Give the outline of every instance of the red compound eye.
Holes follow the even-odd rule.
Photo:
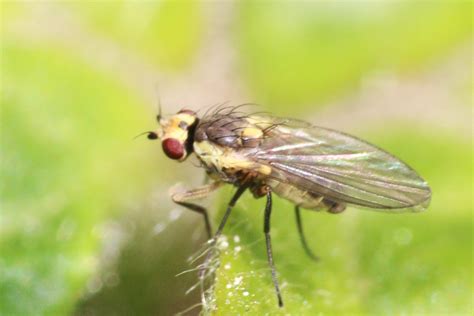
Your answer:
[[[177,140],[173,138],[169,138],[164,140],[163,139],[162,144],[163,150],[168,157],[175,160],[180,159],[184,156],[184,146]]]
[[[178,114],[188,114],[194,116],[196,115],[196,112],[193,111],[188,109],[183,109],[179,111]]]

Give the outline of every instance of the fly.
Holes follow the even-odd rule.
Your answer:
[[[160,139],[164,153],[171,159],[181,162],[194,153],[212,182],[199,188],[171,195],[174,202],[202,215],[211,245],[215,245],[222,232],[233,207],[244,192],[248,189],[255,198],[265,197],[264,230],[268,260],[279,306],[283,304],[272,253],[270,226],[273,193],[292,202],[295,206],[296,223],[303,248],[311,258],[318,259],[308,247],[303,231],[300,209],[323,210],[333,213],[342,213],[348,205],[392,213],[407,211],[422,211],[428,207],[432,193],[427,183],[409,166],[389,153],[356,137],[330,129],[319,127],[303,121],[257,113],[247,114],[241,111],[241,106],[219,106],[211,109],[200,118],[193,110],[184,109],[168,118],[157,115],[159,129],[146,133],[151,140]],[[225,183],[235,185],[237,189],[230,201],[216,232],[212,235],[207,209],[191,202],[205,197]],[[211,257],[208,253],[203,266],[207,266]],[[205,275],[204,268],[199,273],[201,280]]]

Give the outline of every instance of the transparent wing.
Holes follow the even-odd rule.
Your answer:
[[[346,203],[380,210],[395,211],[409,210],[414,211],[420,211],[426,208],[430,202],[431,192],[426,182],[410,167],[395,157],[381,149],[357,138],[337,131],[319,127],[300,121],[267,117],[252,117],[253,122],[259,124],[266,128],[265,136],[257,151],[253,153],[255,159],[272,167],[271,177],[281,182],[291,183],[302,189],[325,197],[336,202]]]

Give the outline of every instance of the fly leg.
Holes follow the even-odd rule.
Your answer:
[[[272,208],[272,200],[271,189],[267,187],[266,190],[266,195],[267,199],[266,204],[264,218],[264,230],[266,242],[267,254],[268,262],[271,269],[272,279],[275,289],[278,300],[279,307],[283,307],[283,303],[278,282],[276,274],[276,270],[273,259],[270,231],[270,219]]]
[[[298,231],[302,245],[306,253],[312,260],[317,261],[320,259],[312,252],[307,243],[304,233],[302,223],[300,211],[300,207],[299,206],[295,206],[295,210],[296,220]]]
[[[207,210],[203,207],[199,205],[187,202],[189,201],[204,198],[208,196],[212,192],[216,190],[221,184],[220,182],[213,182],[215,183],[208,184],[201,187],[183,192],[180,192],[172,194],[172,199],[175,203],[200,214],[203,216],[205,223],[206,230],[209,238],[211,238],[212,234],[211,226],[210,221]]]
[[[207,254],[203,264],[199,272],[199,277],[202,281],[205,278],[207,269],[214,252],[214,249],[212,249],[216,244],[218,239],[222,233],[223,229],[231,212],[237,201],[241,196],[247,188],[247,186],[240,186],[234,194],[234,195],[228,204],[227,208],[216,232],[210,242],[210,250]]]

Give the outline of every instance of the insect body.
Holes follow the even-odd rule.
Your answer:
[[[304,249],[311,257],[316,258],[307,246],[302,227],[300,209],[326,210],[332,213],[340,213],[349,205],[394,213],[404,211],[420,211],[426,208],[430,202],[431,192],[426,182],[411,168],[390,154],[362,140],[334,130],[318,127],[302,121],[261,114],[247,114],[240,112],[239,107],[220,107],[208,111],[201,119],[192,110],[183,110],[166,119],[158,115],[159,129],[155,132],[148,132],[148,139],[161,139],[164,152],[171,159],[183,161],[194,152],[209,176],[214,182],[200,188],[173,195],[173,201],[203,215],[209,237],[211,237],[211,227],[207,212],[204,208],[189,201],[204,197],[225,183],[234,184],[237,189],[212,240],[214,244],[222,231],[233,207],[244,191],[250,190],[256,198],[266,197],[264,217],[264,232],[266,237],[267,253],[279,306],[283,306],[273,260],[270,233],[270,220],[273,193],[294,203],[298,229]]]

